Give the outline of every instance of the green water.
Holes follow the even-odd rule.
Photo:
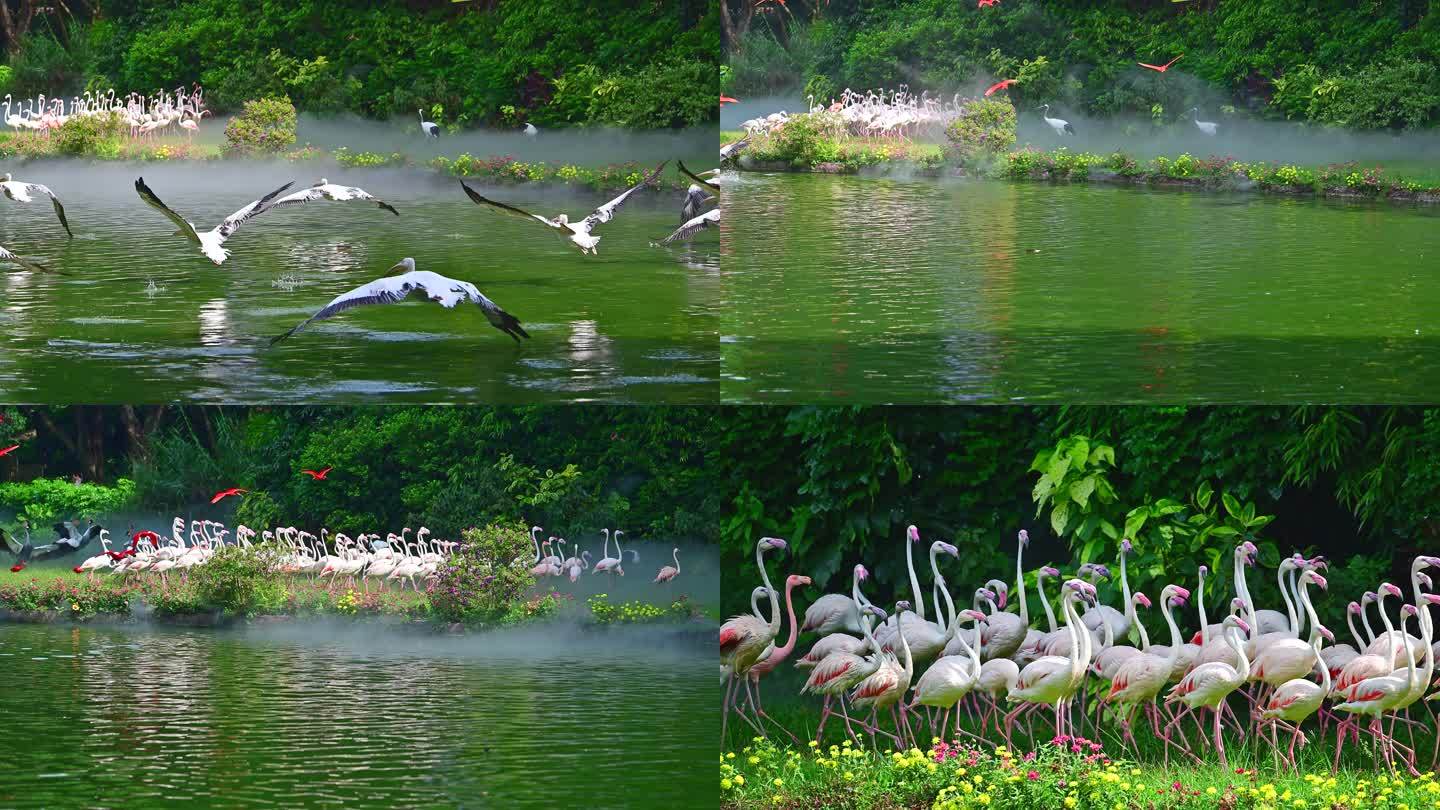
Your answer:
[[[599,227],[599,256],[586,256],[542,227],[485,210],[465,198],[457,181],[420,169],[347,171],[328,164],[210,162],[136,166],[53,162],[26,165],[20,178],[48,184],[64,201],[75,239],[67,241],[47,204],[0,203],[0,245],[64,273],[41,274],[0,267],[0,392],[10,401],[62,403],[159,402],[180,399],[237,402],[465,401],[514,403],[588,400],[714,402],[718,389],[719,239],[708,233],[686,247],[650,247],[678,224],[682,191],[636,195],[614,220]],[[523,322],[532,339],[519,346],[489,325],[473,305],[450,311],[422,300],[353,309],[269,349],[267,341],[316,312],[338,294],[381,277],[392,264],[409,255],[423,269],[471,282]],[[137,196],[132,185],[139,175],[169,206],[204,229],[289,179],[304,187],[323,174],[332,182],[360,186],[397,207],[399,218],[366,204],[318,203],[268,212],[246,223],[226,244],[233,255],[215,267]],[[582,216],[611,196],[573,187],[480,186],[483,194],[548,215]]]
[[[1440,211],[1428,208],[1092,186],[981,181],[729,173],[725,176],[727,225],[721,341],[725,401],[884,403],[1029,400],[1171,402],[1436,401],[1440,391]]]
[[[0,666],[6,693],[0,745],[9,763],[0,785],[0,807],[532,807],[580,803],[588,807],[713,806],[718,799],[712,766],[718,729],[713,663],[701,645],[649,628],[593,635],[563,626],[471,637],[430,636],[414,631],[297,623],[237,631],[144,630],[0,624]]]

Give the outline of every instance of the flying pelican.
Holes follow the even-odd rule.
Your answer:
[[[722,163],[734,157],[749,145],[748,137],[722,147],[720,150],[720,159]]]
[[[340,201],[360,200],[374,202],[377,206],[398,216],[399,212],[394,207],[359,188],[332,184],[325,178],[321,178],[308,189],[290,194],[275,201],[273,206],[284,206],[323,200]]]
[[[523,131],[525,135],[532,137],[538,135],[539,131],[533,124],[527,122],[524,126]]]
[[[1218,124],[1214,122],[1203,122],[1198,119],[1198,107],[1191,109],[1194,116],[1194,122],[1198,129],[1205,134],[1212,136],[1217,135]]]
[[[406,257],[386,272],[404,271],[397,275],[381,278],[338,296],[309,319],[270,341],[270,346],[300,331],[314,321],[326,319],[346,310],[362,305],[399,303],[417,291],[446,308],[453,308],[462,301],[471,301],[480,307],[491,324],[520,343],[520,337],[530,337],[520,325],[520,321],[502,309],[470,283],[448,278],[433,272],[416,270],[413,258]]]
[[[49,197],[56,214],[62,226],[69,236],[73,236],[65,216],[63,206],[54,193],[45,185],[14,180],[8,172],[0,176],[0,188],[6,197],[17,202],[30,202],[34,199],[29,196],[30,192],[41,194]]]
[[[1075,131],[1068,121],[1062,119],[1050,118],[1048,114],[1049,104],[1046,104],[1039,108],[1044,111],[1044,122],[1053,129],[1057,135],[1062,135],[1066,134],[1075,135]]]
[[[692,183],[688,188],[685,201],[682,206],[680,221],[682,225],[695,218],[700,213],[700,209],[706,204],[715,200],[716,198],[706,194],[704,189],[700,185]]]
[[[677,241],[688,241],[701,231],[713,225],[718,225],[721,218],[721,208],[715,208],[693,218],[685,223],[660,242],[661,245],[667,245]]]
[[[51,272],[50,269],[40,264],[23,258],[0,245],[0,261],[6,261],[15,263],[28,270],[46,272]]]
[[[567,215],[562,213],[552,220],[514,207],[485,198],[461,181],[462,188],[475,203],[489,205],[500,211],[536,221],[565,235],[581,250],[582,254],[598,255],[597,245],[601,238],[590,233],[597,225],[610,221],[632,194],[647,184],[661,172],[668,161],[664,161],[654,170],[620,195],[595,209],[584,219],[577,223],[571,223]]]
[[[439,138],[440,133],[440,129],[438,125],[432,122],[428,122],[424,120],[423,110],[417,110],[420,120],[420,126],[427,137]]]
[[[691,172],[682,162],[677,160],[677,165],[680,171],[693,181],[703,186],[714,193],[720,190],[716,180],[721,170],[714,169],[698,174]]]
[[[243,222],[269,209],[273,199],[293,185],[292,181],[259,199],[251,202],[226,218],[221,224],[210,230],[202,233],[197,231],[193,224],[181,217],[162,202],[144,182],[143,177],[136,180],[135,187],[137,192],[145,202],[160,211],[180,227],[176,234],[183,236],[200,247],[202,253],[216,265],[222,264],[231,252],[223,247],[224,242],[235,233]]]

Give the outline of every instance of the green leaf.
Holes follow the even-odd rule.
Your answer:
[[[1239,530],[1229,526],[1223,525],[1219,525],[1209,529],[1211,534],[1218,537],[1233,537],[1240,534]]]
[[[1208,509],[1210,503],[1213,495],[1213,489],[1208,480],[1202,482],[1197,491],[1196,500],[1201,509]]]
[[[1103,541],[1098,536],[1088,541],[1083,548],[1079,560],[1082,564],[1092,561],[1102,546]]]
[[[1069,491],[1070,499],[1083,509],[1087,509],[1090,496],[1095,491],[1096,476],[1092,475],[1081,479],[1071,484]]]
[[[1241,511],[1241,508],[1237,500],[1227,492],[1222,494],[1222,503],[1227,514],[1233,517],[1238,517]]]
[[[1068,501],[1059,503],[1051,513],[1051,526],[1053,531],[1056,536],[1063,537],[1069,522],[1071,505]]]
[[[1143,527],[1148,519],[1148,512],[1142,506],[1131,511],[1127,516],[1125,522],[1125,535],[1131,538],[1135,538]]]
[[[1119,533],[1115,526],[1107,520],[1101,519],[1100,524],[1101,532],[1108,538],[1112,540],[1120,540]]]

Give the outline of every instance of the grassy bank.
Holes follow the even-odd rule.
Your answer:
[[[735,165],[740,169],[795,172],[981,176],[998,179],[1064,182],[1100,182],[1232,191],[1258,191],[1303,196],[1385,199],[1401,202],[1440,203],[1440,176],[1422,166],[1396,170],[1350,162],[1317,166],[1267,162],[1244,162],[1228,156],[1198,157],[1185,153],[1172,157],[1138,158],[1122,151],[1105,154],[1075,152],[1063,147],[1052,150],[1025,148],[1004,153],[989,161],[965,164],[952,160],[941,145],[887,140],[846,139],[818,141],[800,157],[786,150],[775,138],[755,137]],[[737,141],[741,133],[722,133],[722,144]]]
[[[1270,808],[1426,808],[1440,806],[1440,785],[1429,773],[1413,779],[1374,772],[1343,771],[1331,776],[1323,751],[1303,757],[1298,771],[1258,771],[1241,759],[1226,770],[1217,766],[1165,768],[1110,758],[1102,745],[1082,738],[1058,737],[1030,752],[971,747],[963,742],[934,739],[926,751],[873,751],[850,744],[783,747],[759,737],[741,750],[720,755],[721,806],[732,808],[811,808],[815,807],[968,809],[993,808],[1160,810],[1199,808]]]

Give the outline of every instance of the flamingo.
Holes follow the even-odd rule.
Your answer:
[[[519,343],[522,337],[529,338],[519,319],[504,310],[469,282],[452,279],[430,271],[418,271],[413,258],[407,257],[389,268],[388,273],[400,273],[373,281],[335,297],[326,306],[306,320],[270,341],[271,346],[305,329],[312,322],[327,319],[357,306],[401,303],[416,292],[447,309],[453,309],[462,302],[475,303],[490,324]]]
[[[472,201],[479,205],[487,205],[500,212],[538,222],[561,234],[579,248],[582,254],[597,255],[600,238],[592,233],[596,227],[613,219],[615,215],[634,193],[651,182],[663,169],[669,161],[664,161],[637,183],[613,199],[595,209],[581,221],[572,223],[566,214],[560,214],[552,219],[529,213],[518,208],[486,198],[461,181],[462,188]]]
[[[902,739],[897,739],[897,743],[902,746],[913,736],[909,728],[908,719],[901,700],[908,689],[914,673],[914,660],[907,640],[903,622],[897,621],[896,633],[900,642],[900,654],[904,660],[903,667],[895,656],[884,656],[876,670],[856,685],[851,693],[851,704],[858,708],[871,708],[873,713],[885,708],[891,709],[894,724]],[[896,616],[902,615],[909,606],[908,601],[902,600],[896,604]],[[896,706],[902,707],[897,716]]]
[[[526,122],[523,128],[523,131],[526,136],[533,138],[539,134],[539,130],[531,122]]]
[[[1065,734],[1066,725],[1064,719],[1068,711],[1068,705],[1083,681],[1090,657],[1092,641],[1090,633],[1085,631],[1075,606],[1076,602],[1082,599],[1091,604],[1095,601],[1095,586],[1077,579],[1070,579],[1063,586],[1062,608],[1066,627],[1070,634],[1072,655],[1066,656],[1047,655],[1033,661],[1020,671],[1017,682],[1007,695],[1007,701],[1052,705],[1054,709],[1056,735]],[[1012,711],[1005,719],[1008,727],[1023,706]]]
[[[759,680],[761,676],[768,674],[778,667],[792,652],[798,635],[798,631],[792,599],[792,592],[795,587],[811,584],[811,578],[792,574],[787,577],[785,591],[786,611],[790,629],[787,641],[783,646],[773,647],[769,653],[750,667],[748,674],[749,682],[746,687],[750,694],[751,706],[757,717],[775,722],[769,715],[765,713],[759,699]],[[781,727],[789,735],[789,731]],[[792,733],[790,738],[795,739]]]
[[[678,547],[672,549],[672,558],[674,562],[674,566],[665,566],[660,569],[652,583],[667,582],[672,580],[680,574],[680,565],[678,561]]]
[[[823,694],[825,698],[816,735],[817,741],[822,738],[825,723],[833,712],[830,708],[831,699],[838,698],[841,704],[840,713],[852,735],[851,720],[845,708],[846,696],[850,690],[874,673],[887,656],[879,651],[871,630],[872,618],[885,621],[887,616],[884,610],[867,603],[861,610],[864,642],[874,652],[868,657],[855,650],[837,650],[829,653],[813,667],[801,691]],[[856,580],[861,580],[864,569],[862,565],[856,565]],[[865,730],[873,732],[873,724],[864,724]]]
[[[1139,748],[1132,732],[1130,718],[1136,707],[1143,706],[1151,721],[1152,730],[1168,743],[1165,747],[1166,766],[1168,767],[1169,737],[1161,732],[1154,701],[1169,680],[1179,658],[1182,647],[1180,633],[1171,608],[1182,607],[1189,596],[1188,590],[1172,583],[1163,589],[1160,595],[1162,614],[1171,634],[1171,644],[1162,655],[1142,653],[1122,663],[1115,673],[1104,701],[1128,706],[1120,718],[1124,738],[1129,740],[1138,758]]]
[[[770,591],[769,595],[771,620],[767,623],[752,615],[736,616],[725,622],[720,631],[720,651],[722,664],[727,664],[732,675],[722,708],[725,721],[732,709],[738,709],[735,693],[739,680],[745,678],[749,670],[772,644],[779,630],[780,614],[777,596],[773,590],[764,563],[764,554],[770,550],[784,551],[787,545],[782,538],[763,537],[756,543],[756,561],[765,587]],[[722,744],[725,737],[725,723],[722,719]],[[752,722],[757,731],[762,731],[758,725]]]
[[[1224,621],[1224,636],[1234,651],[1239,664],[1238,668],[1226,662],[1209,662],[1196,667],[1166,694],[1165,703],[1183,702],[1187,707],[1167,725],[1165,731],[1179,723],[1183,717],[1198,708],[1209,708],[1213,714],[1213,736],[1222,769],[1228,767],[1221,732],[1221,707],[1227,696],[1242,686],[1249,676],[1250,668],[1241,634],[1250,632],[1250,626],[1238,616],[1230,616]]]
[[[1270,720],[1276,726],[1286,726],[1293,734],[1286,758],[1292,768],[1296,767],[1295,750],[1297,742],[1303,742],[1305,738],[1299,725],[1318,710],[1333,686],[1329,668],[1322,664],[1319,669],[1321,679],[1319,685],[1304,677],[1293,679],[1280,684],[1271,695],[1261,711],[1261,719]],[[1316,656],[1320,657],[1322,640],[1334,641],[1334,635],[1323,626],[1318,626],[1312,636],[1312,644]]]

